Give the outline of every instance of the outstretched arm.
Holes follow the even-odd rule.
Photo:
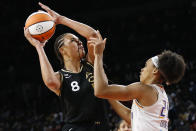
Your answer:
[[[26,38],[30,43],[32,45],[36,48],[39,58],[41,70],[42,78],[46,86],[52,91],[58,95],[60,94],[60,83],[61,85],[60,79],[60,75],[59,73],[55,73],[45,53],[44,48],[45,43],[41,43],[37,40],[31,37],[31,36],[28,29],[24,29],[24,34]]]
[[[96,33],[96,30],[95,30],[91,27],[85,24],[81,23],[77,21],[75,21],[59,14],[51,9],[47,6],[39,2],[39,5],[51,15],[56,24],[61,24],[66,26],[74,30],[82,36],[86,38],[88,41],[91,38],[96,38],[98,37]],[[89,62],[93,63],[94,61],[94,55],[93,48],[91,44],[86,45],[88,46],[88,53],[87,57],[89,60]]]
[[[109,99],[114,99],[124,101],[140,98],[145,91],[145,86],[139,83],[134,83],[127,86],[119,85],[108,85],[108,80],[103,67],[103,52],[105,48],[106,40],[106,39],[103,40],[99,32],[97,32],[99,39],[93,38],[91,38],[89,42],[93,42],[95,43],[94,46],[95,47],[94,51],[95,55],[94,68],[94,81],[95,85],[94,90],[95,96],[102,98]]]
[[[77,21],[72,20],[66,17],[59,14],[53,10],[51,9],[47,6],[39,2],[39,4],[41,7],[42,8],[48,12],[53,18],[56,24],[61,24],[67,26],[72,29],[79,33],[79,34],[87,39],[94,37],[97,37],[96,31],[91,27],[85,24],[81,23]]]
[[[113,100],[108,100],[110,104],[117,114],[129,124],[131,124],[131,109],[129,109],[129,108],[125,106],[121,103],[119,101]]]

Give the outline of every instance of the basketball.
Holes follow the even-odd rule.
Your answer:
[[[30,15],[27,19],[25,23],[25,27],[26,29],[28,28],[30,33],[32,37],[40,41],[41,42],[43,42],[51,38],[53,35],[55,31],[55,25],[54,21],[53,21],[51,16],[46,12],[42,11],[37,11],[39,12],[35,12]]]

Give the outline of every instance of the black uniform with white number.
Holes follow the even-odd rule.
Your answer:
[[[65,122],[66,123],[63,129],[63,131],[70,131],[68,130],[75,131],[108,131],[108,122],[106,118],[106,111],[108,106],[106,100],[100,99],[94,96],[94,87],[93,89],[94,83],[93,67],[90,63],[86,62],[83,62],[80,73],[73,73],[68,71],[64,69],[62,69],[59,71],[62,77],[62,84],[61,88],[60,101],[61,99],[64,114]]]

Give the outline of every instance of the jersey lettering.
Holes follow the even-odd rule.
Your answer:
[[[161,110],[160,117],[161,118],[168,117],[166,115],[168,114],[166,114],[168,111],[168,104],[164,99],[163,101],[164,105]]]
[[[75,92],[80,90],[80,86],[79,86],[77,81],[72,81],[74,82],[71,82],[72,91],[74,91]]]
[[[86,73],[86,78],[93,87],[94,87],[94,78],[93,73],[87,72]]]
[[[168,122],[164,120],[161,120],[160,124],[160,128],[161,127],[168,129]]]

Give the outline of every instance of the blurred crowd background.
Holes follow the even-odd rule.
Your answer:
[[[170,104],[169,117],[169,131],[196,131],[196,60],[195,55],[196,47],[195,45],[196,41],[195,37],[196,27],[196,0],[151,0],[115,1],[111,2],[102,0],[98,1],[94,0],[90,1],[77,1],[73,2],[69,1],[42,1],[56,11],[70,18],[87,24],[100,31],[103,37],[107,37],[107,43],[104,55],[104,61],[108,78],[116,83],[125,85],[139,80],[139,73],[145,62],[148,58],[157,54],[166,49],[170,49],[184,56],[187,66],[186,73],[182,81],[176,85],[165,86],[169,99]],[[1,71],[0,80],[1,80],[0,95],[0,131],[60,131],[63,124],[63,119],[58,97],[46,88],[42,81],[41,76],[38,58],[35,50],[25,39],[23,33],[23,28],[26,18],[32,13],[40,9],[36,1],[26,1],[22,4],[17,1],[1,1],[0,6],[3,11],[0,13],[2,20],[0,33],[1,37],[0,67]],[[60,68],[53,50],[53,44],[56,37],[65,32],[70,32],[74,33],[80,37],[84,44],[86,41],[73,30],[58,24],[55,34],[46,45],[45,50],[52,65],[56,71]],[[116,128],[119,118],[111,108],[108,114],[109,122],[112,131]],[[122,103],[131,108],[131,101]]]

